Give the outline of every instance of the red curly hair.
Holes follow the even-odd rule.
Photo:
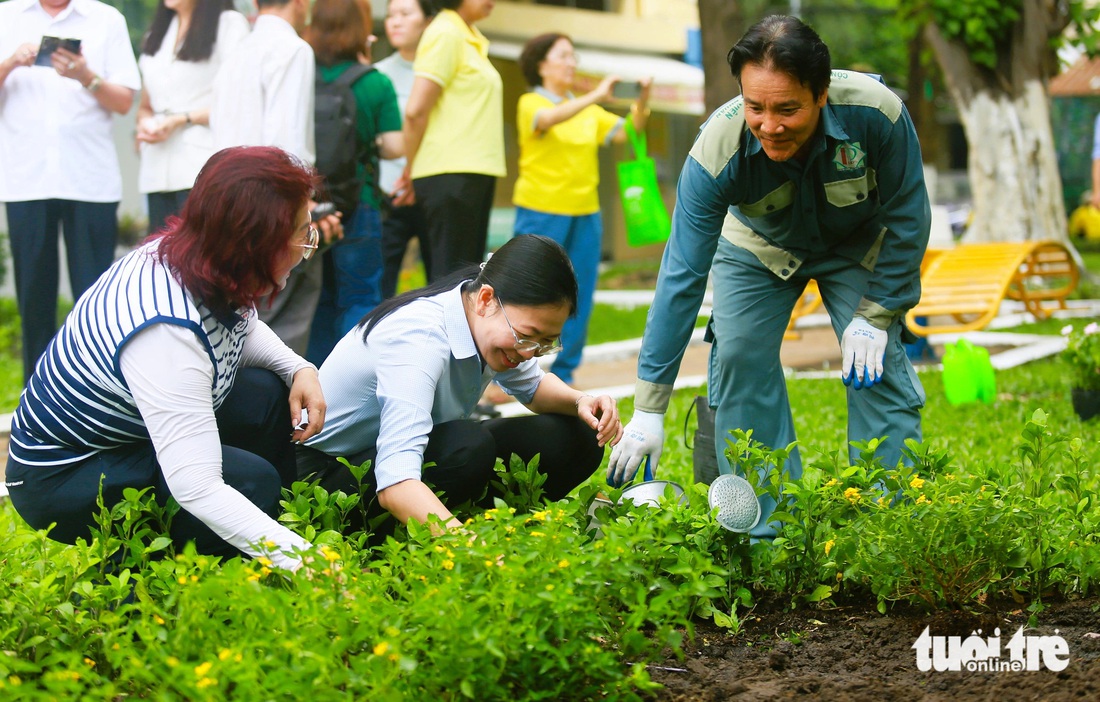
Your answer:
[[[165,229],[150,239],[160,238],[159,255],[161,261],[175,270],[182,285],[217,316],[255,303],[258,298],[277,287],[274,272],[294,233],[297,216],[319,184],[315,170],[277,147],[253,146],[227,148],[215,153],[201,169],[179,217],[170,218]]]

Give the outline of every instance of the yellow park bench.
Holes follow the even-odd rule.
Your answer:
[[[1039,320],[1048,318],[1054,310],[1066,308],[1066,298],[1076,287],[1080,272],[1070,252],[1063,244],[1052,241],[1027,241],[1023,242],[961,244],[954,248],[941,251],[928,262],[921,279],[922,291],[920,302],[905,315],[909,329],[919,335],[979,330],[987,326],[998,313],[1005,298],[1022,302],[1026,310]]]

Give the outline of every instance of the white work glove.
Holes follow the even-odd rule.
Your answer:
[[[622,437],[611,453],[607,473],[607,483],[613,487],[618,487],[633,479],[639,468],[648,456],[652,472],[655,475],[659,459],[663,449],[664,431],[664,414],[636,410],[631,420],[624,428]]]
[[[850,385],[858,390],[881,382],[883,374],[883,361],[888,338],[888,332],[874,327],[863,317],[855,316],[844,332],[841,338],[841,356],[842,380],[846,386]]]

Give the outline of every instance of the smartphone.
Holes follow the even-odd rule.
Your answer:
[[[638,98],[641,93],[641,83],[637,81],[618,81],[613,85],[612,94],[613,98],[632,100]]]
[[[335,204],[331,202],[320,203],[311,210],[311,220],[315,223],[321,219],[329,215],[335,214],[337,210]]]
[[[51,57],[54,51],[58,48],[63,48],[75,54],[79,54],[81,49],[81,40],[74,38],[61,38],[53,36],[43,36],[36,57],[34,65],[48,67],[52,67]]]

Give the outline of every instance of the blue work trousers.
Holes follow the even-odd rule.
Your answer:
[[[787,281],[772,273],[750,252],[721,239],[712,266],[714,294],[712,329],[714,337],[708,373],[709,402],[716,410],[715,439],[721,473],[733,472],[725,454],[730,429],[752,430],[754,439],[771,448],[782,448],[796,440],[780,353],[783,337],[794,306],[810,279],[816,279],[836,335],[839,340],[869,284],[872,273],[859,263],[835,256],[808,260]],[[848,438],[850,442],[886,437],[878,453],[887,467],[897,466],[905,439],[921,440],[920,410],[925,400],[924,390],[906,354],[900,338],[902,327],[900,320],[889,328],[882,383],[864,389],[847,388]],[[770,496],[761,498],[762,517],[752,536],[769,539],[776,533],[768,518],[776,506]],[[787,464],[792,479],[802,476],[801,458],[796,448]],[[859,455],[849,446],[850,461]],[[835,382],[841,383],[839,371]]]
[[[573,381],[573,373],[580,363],[587,338],[589,320],[592,311],[602,244],[602,220],[599,212],[590,215],[572,216],[544,213],[517,206],[514,228],[515,234],[538,234],[551,238],[565,249],[572,263],[578,284],[578,298],[576,314],[568,319],[563,327],[562,338],[563,351],[555,357],[550,371],[570,385]]]

